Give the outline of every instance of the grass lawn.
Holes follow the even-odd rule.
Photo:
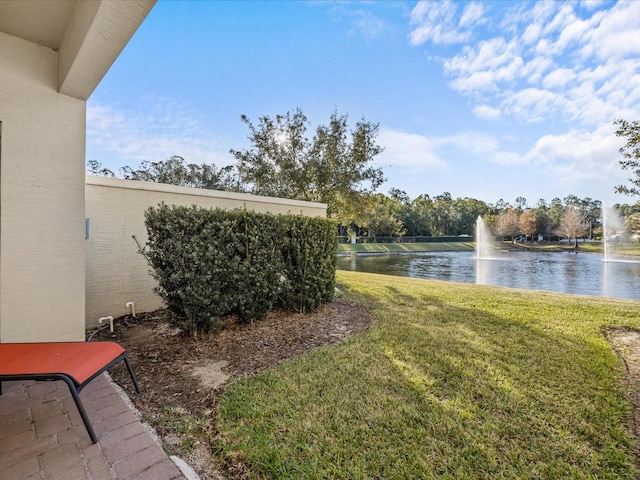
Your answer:
[[[611,253],[616,254],[631,255],[640,256],[640,244],[636,243],[627,243],[629,244],[614,245],[611,249]]]
[[[624,367],[600,332],[603,325],[640,327],[640,302],[613,300],[339,271],[336,278],[346,295],[367,303],[375,319],[371,331],[332,347],[317,350],[284,365],[240,381],[225,391],[218,412],[219,435],[215,445],[221,457],[232,464],[236,458],[249,465],[249,478],[423,479],[536,478],[540,479],[589,478],[635,478],[631,453],[632,443],[623,423],[630,410],[623,386]]]

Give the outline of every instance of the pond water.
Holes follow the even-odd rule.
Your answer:
[[[477,259],[474,252],[433,252],[402,254],[345,256],[338,258],[338,269],[412,277],[500,286],[533,290],[543,290],[555,292],[640,300],[640,260],[616,257],[605,262],[602,254],[574,252],[549,252],[515,251],[498,253],[492,259]]]

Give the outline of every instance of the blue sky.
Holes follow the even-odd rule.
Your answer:
[[[362,118],[380,125],[378,143],[386,149],[375,161],[388,178],[380,192],[396,187],[411,195],[451,193],[452,197],[471,197],[493,203],[501,199],[512,203],[521,195],[534,207],[538,200],[572,195],[600,200],[607,204],[636,202],[634,198],[613,193],[615,185],[625,183],[630,174],[620,169],[618,149],[624,142],[614,134],[616,118],[640,119],[640,1],[616,2],[588,1],[567,2],[337,1],[159,1],[88,101],[87,124],[87,159],[96,159],[114,171],[125,165],[136,167],[142,160],[159,161],[177,154],[194,163],[213,163],[219,167],[236,162],[228,152],[249,147],[247,127],[239,119],[245,113],[256,124],[258,116],[282,114],[300,107],[310,120],[309,137],[317,125],[328,123],[332,111],[348,115],[350,126]]]

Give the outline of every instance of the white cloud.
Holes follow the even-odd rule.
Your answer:
[[[385,23],[380,18],[369,12],[357,11],[359,12],[355,12],[356,17],[353,22],[355,31],[359,32],[365,39],[370,41],[376,38],[385,28]]]
[[[473,113],[479,118],[485,120],[494,120],[500,118],[501,114],[501,110],[485,105],[481,105],[473,109]]]
[[[552,17],[557,10],[559,2],[543,1],[539,1],[533,5],[522,2],[516,4],[515,7],[504,10],[504,17],[498,20],[498,28],[500,32],[506,32],[516,36],[522,26],[530,27],[534,28],[529,33],[531,36],[534,32],[538,36],[546,24],[550,22]]]
[[[533,8],[529,11],[526,10],[527,6],[523,5],[523,18],[520,20],[526,23],[530,20],[542,26],[549,23],[551,18],[557,10],[559,3],[557,2],[538,1],[534,4]]]
[[[604,4],[606,0],[581,0],[580,5],[584,8],[588,10],[592,10],[599,7],[600,5]]]
[[[457,35],[456,40],[462,46],[453,48],[454,53],[441,59],[444,73],[450,78],[449,86],[472,100],[471,108],[478,117],[486,119],[499,112],[504,116],[510,116],[525,125],[544,120],[577,121],[584,127],[592,127],[625,110],[635,117],[640,113],[640,3],[621,1],[613,5],[591,2],[587,4],[540,1],[533,5],[519,4],[508,8],[491,10],[501,16],[488,23],[482,41],[470,43],[470,32],[454,22],[459,13],[451,2],[418,3],[412,13],[412,26],[417,25],[412,34],[412,45],[419,45],[425,42],[445,43],[439,36],[444,31]],[[463,15],[482,17],[485,13],[476,3],[468,4]]]
[[[473,26],[475,24],[481,21],[482,17],[484,13],[484,8],[482,4],[475,2],[470,2],[465,8],[458,23],[459,27],[465,27],[469,25]]]
[[[522,74],[523,78],[525,78],[528,85],[535,85],[539,83],[548,70],[553,69],[553,62],[550,58],[538,56],[526,61],[523,67]]]
[[[501,105],[502,111],[507,113],[516,118],[525,124],[539,122],[548,118],[557,112],[563,112],[564,116],[571,112],[575,112],[575,108],[569,100],[563,96],[548,90],[533,88],[526,88],[509,95]]]
[[[559,68],[549,73],[542,81],[542,86],[548,89],[558,89],[566,86],[569,82],[575,78],[575,74],[572,69],[566,68]]]
[[[465,77],[459,77],[453,80],[450,84],[452,88],[462,93],[473,94],[479,97],[481,92],[484,93],[486,92],[497,91],[497,87],[494,73],[489,71],[485,71],[483,72],[475,72]]]
[[[518,54],[516,46],[513,42],[507,42],[503,37],[497,37],[486,41],[482,41],[476,48],[464,47],[462,54],[444,62],[445,72],[456,77],[450,84],[453,88],[464,93],[480,95],[486,91],[497,91],[499,82],[510,83],[520,76],[524,65],[522,58]]]
[[[477,132],[462,132],[452,135],[429,138],[420,135],[383,129],[379,136],[379,143],[387,149],[380,156],[380,161],[388,166],[411,168],[414,173],[434,172],[450,172],[468,162],[478,165],[486,164],[489,171],[491,163],[503,167],[530,165],[539,171],[557,191],[566,193],[588,191],[584,185],[595,184],[599,190],[602,185],[609,185],[612,193],[615,185],[625,183],[626,178],[619,166],[619,148],[623,141],[615,136],[613,124],[603,123],[592,129],[574,129],[558,134],[544,135],[527,150],[521,153],[509,150],[503,144],[509,140]],[[461,165],[448,165],[441,159],[445,156],[460,159]]]
[[[517,153],[503,149],[498,138],[483,133],[473,132],[463,132],[457,134],[440,138],[436,140],[436,144],[441,148],[449,147],[457,149],[463,152],[465,156],[473,158],[481,162],[488,162],[503,165],[523,164],[526,160],[522,156]]]
[[[573,12],[573,6],[567,3],[561,3],[559,10],[555,14],[555,15],[550,21],[546,22],[543,28],[543,33],[549,35],[558,32],[563,32],[566,27],[572,24],[575,20],[575,16]]]
[[[613,58],[624,58],[640,54],[640,12],[640,2],[634,1],[630,2],[619,2],[605,15],[601,13],[594,16],[599,23],[585,33],[587,41],[585,44],[584,53],[595,56],[601,60],[605,60]]]
[[[198,163],[213,163],[218,167],[229,164],[233,159],[226,151],[221,142],[202,127],[205,122],[188,109],[175,103],[158,100],[151,109],[140,109],[148,113],[144,114],[137,111],[118,110],[111,106],[88,103],[87,109],[87,154],[94,157],[98,151],[109,158],[87,158],[98,160],[113,169],[126,165],[134,167],[143,160],[154,161],[164,160],[174,155],[180,155],[189,162]]]
[[[545,38],[540,38],[533,51],[533,55],[537,56],[552,57],[554,54],[554,50],[553,43],[549,39]]]
[[[618,150],[622,143],[620,139],[614,135],[614,126],[605,122],[593,130],[573,129],[561,134],[549,135],[542,136],[525,155],[528,162],[533,163],[544,164],[548,170],[550,176],[564,176],[564,182],[571,183],[587,182],[600,184],[611,185],[611,190],[617,184],[624,183],[624,176],[618,164],[620,157]]]
[[[377,161],[386,165],[417,167],[421,169],[435,169],[439,170],[447,168],[446,164],[437,154],[437,144],[432,140],[420,135],[385,129],[381,131],[378,137],[379,144],[384,147],[384,151],[380,154]]]
[[[428,138],[421,135],[386,129],[381,131],[378,137],[379,144],[385,148],[384,152],[378,157],[377,163],[389,167],[398,167],[408,169],[416,175],[427,173],[450,173],[461,168],[468,162],[480,164],[514,165],[526,163],[526,159],[520,154],[503,149],[498,139],[492,136],[476,132],[463,132],[445,136]],[[457,158],[456,165],[450,165],[443,160],[444,155],[450,158]]]
[[[477,21],[482,13],[482,7],[473,3],[468,5],[459,21],[455,21],[458,11],[457,4],[449,0],[435,2],[431,1],[419,1],[411,12],[410,23],[414,27],[409,36],[411,45],[417,46],[429,42],[436,44],[454,44],[466,41],[471,37],[471,30],[467,29],[468,24],[473,20]]]
[[[530,24],[526,29],[522,37],[523,42],[527,45],[531,44],[536,43],[540,36],[542,30],[540,25],[536,24]]]
[[[579,44],[585,33],[590,28],[589,21],[583,21],[572,15],[567,25],[563,28],[557,41],[558,50],[563,51],[572,44]]]
[[[476,48],[465,46],[461,55],[457,55],[450,60],[444,62],[445,73],[456,74],[462,75],[481,71],[495,70],[501,68],[512,60],[514,56],[513,45],[509,45],[505,39],[501,37],[496,37],[488,40],[480,42]]]
[[[472,163],[475,170],[497,172],[516,166],[529,167],[539,174],[537,181],[547,182],[533,187],[538,191],[545,191],[552,184],[551,191],[563,195],[571,193],[599,198],[603,191],[613,193],[614,186],[626,182],[625,174],[621,171],[618,162],[620,156],[618,150],[623,142],[614,135],[614,127],[608,123],[602,123],[593,129],[571,129],[562,133],[542,136],[527,150],[517,152],[505,148],[505,144],[512,143],[513,139],[503,138],[472,131],[456,133],[452,135],[428,138],[424,136],[383,129],[379,136],[379,143],[387,149],[379,158],[386,166],[410,169],[412,175],[423,175],[428,172],[435,176],[444,172],[448,174],[454,171],[461,175]],[[459,159],[450,165],[442,161],[443,157]]]
[[[384,19],[370,10],[363,8],[359,8],[359,4],[344,2],[310,2],[310,5],[327,10],[333,19],[338,22],[347,24],[350,34],[362,36],[366,41],[372,41],[381,35],[388,27]]]

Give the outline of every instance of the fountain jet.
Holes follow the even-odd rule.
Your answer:
[[[476,258],[483,259],[492,258],[495,252],[493,246],[493,242],[492,235],[489,229],[485,224],[481,216],[478,216],[476,223]]]
[[[611,255],[612,247],[614,243],[622,241],[624,237],[624,222],[615,208],[603,205],[601,209],[603,233],[603,242],[604,262],[614,261]]]

